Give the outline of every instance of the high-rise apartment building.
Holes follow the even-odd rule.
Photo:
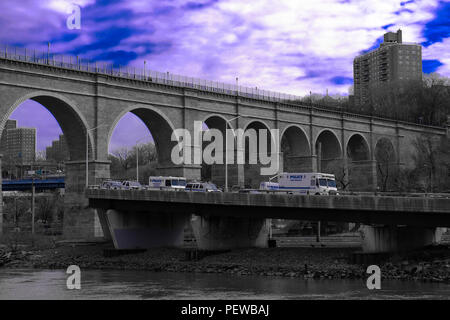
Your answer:
[[[47,147],[46,150],[46,160],[52,160],[58,163],[60,163],[64,161],[69,160],[69,155],[66,141],[65,137],[61,133],[58,140],[54,140],[52,143],[52,146]]]
[[[405,82],[422,80],[422,48],[420,44],[406,43],[402,43],[402,31],[398,29],[397,33],[389,32],[384,35],[384,42],[380,44],[379,48],[359,56],[354,59],[354,104],[360,106],[369,102],[371,90],[378,86],[395,82],[400,84]]]
[[[17,128],[17,120],[7,120],[7,121],[3,130],[0,143],[0,155],[2,152],[5,156],[6,153],[7,143],[7,130],[9,129],[13,129]]]
[[[22,166],[31,165],[35,161],[36,145],[36,128],[13,128],[6,130],[6,145],[5,160],[11,161],[13,163],[18,166]]]

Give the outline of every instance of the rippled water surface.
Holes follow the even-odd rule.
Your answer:
[[[420,282],[382,280],[382,290],[367,290],[364,280],[310,280],[254,276],[237,276],[222,274],[162,273],[139,271],[81,270],[81,290],[68,290],[66,286],[67,275],[64,270],[16,270],[0,269],[0,299],[412,299],[450,299],[450,284],[418,283]]]

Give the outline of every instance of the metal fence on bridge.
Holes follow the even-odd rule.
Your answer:
[[[251,87],[229,84],[221,82],[201,79],[174,74],[167,72],[166,73],[140,68],[121,66],[117,67],[109,63],[97,62],[93,62],[79,57],[42,51],[32,50],[25,48],[6,46],[0,46],[0,58],[51,66],[67,69],[143,81],[184,88],[191,88],[211,92],[267,101],[285,103],[293,107],[325,112],[335,112],[352,117],[373,117],[413,123],[425,126],[434,126],[438,125],[434,123],[425,123],[423,119],[411,119],[405,114],[396,115],[396,118],[390,118],[383,114],[378,114],[373,111],[362,111],[358,112],[345,110],[340,107],[322,105],[310,102],[305,102],[303,97],[295,95],[260,89],[256,87]],[[444,124],[438,124],[440,126]]]

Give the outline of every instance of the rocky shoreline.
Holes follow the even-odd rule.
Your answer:
[[[151,249],[144,252],[108,257],[104,256],[104,250],[112,249],[110,244],[66,245],[51,248],[36,250],[25,249],[10,252],[0,249],[0,268],[66,269],[69,265],[76,264],[82,269],[104,269],[161,271],[173,272],[225,273],[243,276],[249,275],[312,278],[317,279],[360,279],[369,277],[366,271],[367,265],[350,264],[348,257],[358,249],[352,248],[262,248],[240,249],[207,256],[199,260],[190,261],[186,259],[186,251],[182,249],[164,248]],[[444,245],[402,255],[392,256],[385,262],[377,264],[381,267],[382,278],[450,283],[450,249]]]

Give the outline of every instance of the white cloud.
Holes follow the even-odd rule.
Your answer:
[[[149,55],[150,66],[156,69],[234,83],[235,76],[242,78],[242,83],[251,84],[262,88],[296,94],[305,94],[311,90],[315,92],[325,92],[327,87],[332,92],[347,93],[349,84],[337,85],[329,81],[334,77],[353,77],[352,60],[359,52],[372,46],[374,42],[386,32],[381,26],[393,25],[388,29],[394,31],[401,27],[403,31],[404,41],[419,42],[426,40],[421,35],[424,23],[433,18],[432,12],[437,8],[437,1],[418,1],[401,6],[399,0],[375,1],[361,1],[355,0],[343,3],[331,0],[311,1],[301,1],[281,0],[276,2],[265,0],[254,2],[243,2],[239,0],[228,0],[201,10],[178,12],[175,20],[167,21],[156,21],[157,31],[147,37],[149,41],[159,41],[163,38],[172,43],[172,50],[160,55]],[[295,79],[306,75],[301,81]],[[316,73],[316,78],[307,76]],[[440,50],[444,50],[445,44]]]
[[[422,58],[425,60],[439,60],[443,65],[438,68],[436,72],[446,76],[450,76],[450,38],[446,38],[441,42],[437,42],[431,45],[426,48],[423,48],[422,53]]]
[[[44,7],[60,13],[66,14],[73,4],[83,7],[87,5],[95,3],[95,0],[52,0],[47,2],[42,3],[43,8]]]

